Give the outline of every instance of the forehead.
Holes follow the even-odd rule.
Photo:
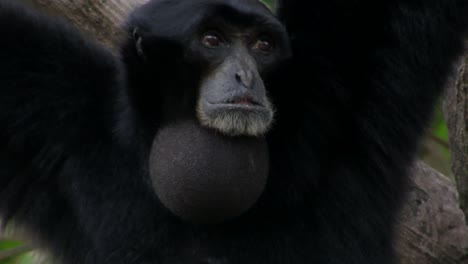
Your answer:
[[[126,26],[127,31],[131,34],[137,27],[140,33],[148,39],[149,37],[169,40],[175,43],[182,45],[191,39],[193,35],[205,30],[214,29],[226,30],[234,34],[239,33],[255,33],[271,35],[278,39],[282,46],[289,47],[287,33],[285,28],[266,6],[257,0],[151,0],[151,1],[137,9],[132,13],[127,21]]]
[[[258,0],[152,0],[135,11],[131,17],[134,20],[146,20],[146,22],[152,22],[156,25],[160,24],[159,22],[166,24],[170,21],[174,24],[184,25],[195,24],[209,20],[214,19],[238,26],[257,26],[273,24],[279,27],[280,23],[268,8]]]
[[[200,8],[201,16],[201,21],[206,21],[215,20],[215,22],[236,25],[236,27],[245,28],[251,27],[268,26],[276,27],[280,26],[280,22],[276,18],[266,6],[256,0],[213,0],[204,0],[202,5],[205,6]]]

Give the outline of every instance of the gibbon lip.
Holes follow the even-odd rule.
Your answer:
[[[227,104],[244,105],[259,105],[259,104],[249,98],[245,97],[241,98],[239,98],[232,100],[230,100],[226,102]]]
[[[206,107],[214,109],[220,109],[236,111],[238,110],[243,111],[265,111],[266,109],[265,105],[252,98],[251,96],[241,95],[239,96],[234,96],[224,100],[218,101],[213,102],[213,101],[206,100],[205,103]]]
[[[266,108],[262,105],[258,104],[251,104],[239,103],[231,102],[233,103],[228,102],[224,102],[222,103],[209,103],[210,106],[216,109],[222,109],[241,110],[251,110],[260,111],[265,109]]]
[[[244,106],[252,106],[263,107],[263,105],[258,102],[251,97],[249,96],[238,96],[224,101],[220,103],[216,103],[216,104],[221,105],[225,105]]]

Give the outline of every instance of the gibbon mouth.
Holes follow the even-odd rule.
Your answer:
[[[237,105],[254,106],[262,106],[262,105],[251,98],[249,97],[238,97],[233,99],[225,101],[224,103],[227,104]]]
[[[249,107],[260,108],[264,108],[264,105],[260,103],[252,98],[248,96],[238,96],[240,97],[236,97],[221,102],[215,103],[210,102],[211,105],[216,106],[222,107],[225,106],[230,107],[228,106],[235,107]]]

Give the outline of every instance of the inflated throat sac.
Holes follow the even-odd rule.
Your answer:
[[[254,205],[264,190],[267,179],[269,164],[267,146],[264,138],[238,137],[229,137],[202,127],[195,121],[185,121],[160,129],[154,140],[150,157],[150,172],[153,187],[162,204],[174,214],[186,221],[197,224],[212,224],[232,219],[241,215]]]

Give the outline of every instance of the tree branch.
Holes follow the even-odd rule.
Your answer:
[[[37,7],[65,18],[77,27],[77,28],[90,35],[100,42],[114,50],[116,49],[116,45],[121,39],[123,35],[121,30],[121,26],[130,11],[134,8],[148,1],[149,0],[24,0]]]
[[[455,177],[460,198],[460,205],[466,217],[468,217],[468,53],[464,60],[459,65],[456,71],[458,78],[453,80],[447,92],[444,102],[444,116],[447,121],[447,124],[449,132],[449,140],[452,159],[452,169]]]

